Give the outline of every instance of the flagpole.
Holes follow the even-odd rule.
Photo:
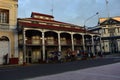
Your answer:
[[[53,17],[53,12],[54,4],[53,0],[51,0],[51,6],[52,8],[51,11]]]

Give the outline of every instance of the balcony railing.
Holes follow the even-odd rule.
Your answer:
[[[26,45],[42,45],[42,40],[40,39],[27,39],[26,41]],[[45,45],[48,46],[55,46],[53,45],[58,46],[58,40],[57,39],[55,40],[45,40]],[[64,46],[64,45],[66,46],[69,45],[67,46],[71,45],[72,45],[72,44],[71,40],[62,40],[61,39],[60,44]],[[77,46],[81,46],[82,44],[83,43],[79,40],[75,40],[77,41],[74,41],[74,45]],[[21,38],[19,41],[20,46],[21,45],[23,45],[23,40]]]
[[[55,40],[51,41],[47,40],[46,42],[45,40],[45,45],[58,45],[58,42]]]
[[[82,41],[80,40],[74,40],[74,45],[78,45],[81,46],[82,45]]]
[[[27,41],[26,39],[26,44],[29,45],[42,45],[42,41],[39,39],[34,40],[32,39],[28,39]]]

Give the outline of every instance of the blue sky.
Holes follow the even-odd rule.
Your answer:
[[[120,0],[108,0],[108,9],[107,11],[106,5],[106,1],[104,0],[19,0],[18,5],[19,5],[18,10],[18,17],[20,18],[24,18],[29,17],[31,16],[31,12],[38,12],[40,13],[52,15],[52,5],[53,7],[53,15],[55,20],[65,22],[74,24],[83,26],[84,24],[84,22],[86,22],[85,25],[91,27],[89,26],[93,26],[97,25],[98,19],[98,15],[97,15],[93,17],[87,21],[86,20],[90,17],[96,14],[96,12],[99,12],[99,17],[106,17],[108,16],[108,12],[109,10],[110,17],[119,16],[120,16]]]

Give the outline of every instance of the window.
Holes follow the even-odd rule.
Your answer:
[[[103,33],[106,34],[106,29],[103,29]]]
[[[119,28],[117,28],[119,34],[120,31]]]
[[[9,10],[1,9],[0,10],[0,23],[9,23]]]

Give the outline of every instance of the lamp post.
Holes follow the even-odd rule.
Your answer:
[[[95,16],[99,14],[98,12],[95,14],[86,19],[84,22],[84,31],[85,31],[84,33],[86,34],[86,25],[85,25],[88,20],[92,19]],[[86,49],[85,44],[87,43],[85,41],[86,40],[85,37],[83,38],[83,49],[85,54]],[[84,35],[85,36],[85,35]],[[92,39],[93,40],[93,39]]]
[[[87,21],[94,17],[95,16],[99,14],[99,12],[97,12],[97,13],[91,16],[84,21],[84,29],[86,33],[86,25],[85,25]]]

